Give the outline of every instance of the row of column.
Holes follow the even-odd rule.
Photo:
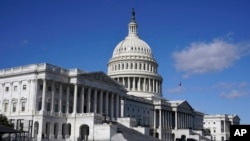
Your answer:
[[[126,63],[110,64],[109,67],[109,72],[113,71],[126,70],[139,70],[152,72],[157,73],[157,70],[156,65],[149,63],[142,63],[136,62],[132,62],[130,63]]]
[[[120,96],[116,93],[111,92],[102,90],[99,90],[95,88],[87,87],[81,85],[75,84],[74,84],[73,105],[73,109],[72,114],[81,113],[90,113],[90,112],[103,114],[103,113],[107,112],[110,117],[119,117],[120,115],[120,102],[121,96]],[[46,107],[46,94],[47,82],[44,78],[43,81],[42,98],[42,102],[41,111],[45,111]],[[54,112],[55,98],[55,83],[56,82],[52,81],[51,103],[51,110],[52,114]],[[70,93],[70,87],[68,84],[67,88],[66,97],[66,113],[70,113],[69,110],[70,103],[71,103],[69,95]],[[59,91],[59,104],[58,102],[59,113],[63,112],[62,111],[62,88],[63,84],[61,83],[60,82]]]
[[[126,86],[129,91],[140,91],[157,93],[161,93],[162,91],[161,85],[161,81],[156,79],[140,77],[121,77],[117,78],[113,78],[116,80],[125,86]]]
[[[177,124],[177,128],[180,129],[184,129],[193,128],[193,116],[189,114],[180,112],[176,112],[177,116],[177,122],[176,120]]]
[[[172,112],[170,111],[165,110],[161,109],[155,109],[154,112],[154,128],[156,129],[158,127],[161,129],[171,129],[172,127],[172,123],[173,121],[172,116]],[[157,124],[157,120],[158,122],[160,124]],[[158,117],[157,115],[158,112]]]

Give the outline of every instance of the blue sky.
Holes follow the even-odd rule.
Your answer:
[[[129,0],[118,1],[114,0],[81,0],[76,1],[54,0],[37,1],[31,0],[22,1],[14,0],[0,0],[0,69],[36,63],[46,62],[67,68],[78,68],[89,71],[107,71],[107,63],[111,57],[115,46],[128,34],[127,27],[130,20],[132,6],[136,11],[136,20],[139,25],[139,36],[150,45],[154,55],[158,62],[159,66],[158,71],[164,79],[163,86],[163,93],[164,97],[170,100],[187,100],[195,109],[208,114],[239,114],[242,124],[250,124],[250,113],[248,109],[250,106],[250,68],[249,64],[250,56],[250,2],[246,0],[220,0],[200,1],[196,0],[184,1],[153,1],[145,0],[141,1]],[[181,87],[178,86],[179,82],[183,83]]]

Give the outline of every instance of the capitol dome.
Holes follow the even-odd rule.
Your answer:
[[[112,58],[113,57],[121,56],[138,55],[142,55],[150,57],[153,57],[151,50],[151,49],[147,43],[139,38],[138,36],[136,37],[137,36],[130,37],[129,34],[126,38],[119,43],[118,44],[114,50]]]
[[[108,66],[108,74],[109,76],[123,85],[127,88],[129,94],[141,97],[162,96],[161,88],[162,82],[162,78],[157,71],[158,65],[155,59],[154,59],[152,51],[149,45],[139,37],[137,32],[138,26],[135,20],[135,12],[133,8],[132,15],[130,23],[128,25],[128,34],[125,39],[119,42],[114,49],[112,57],[109,61]]]

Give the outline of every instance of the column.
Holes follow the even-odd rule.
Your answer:
[[[62,83],[60,83],[59,90],[59,106],[58,110],[60,110],[58,112],[59,116],[62,112]]]
[[[144,82],[143,87],[143,91],[146,91],[146,78],[144,78],[143,84]]]
[[[175,113],[175,129],[178,129],[178,114],[176,110]]]
[[[61,140],[62,138],[62,125],[59,121],[58,126],[58,139]],[[59,112],[60,114],[60,111]]]
[[[123,81],[122,83],[125,87],[125,79],[126,78],[122,77],[122,81]]]
[[[34,113],[37,109],[37,104],[36,106],[37,102],[36,98],[37,94],[37,79],[34,79],[33,82],[33,100],[31,101],[33,106],[32,108],[34,109],[32,110]],[[2,104],[1,103],[1,105],[2,105]]]
[[[94,113],[97,113],[97,89],[95,89],[94,96]]]
[[[114,115],[114,93],[111,93],[111,117],[110,115],[111,121],[113,119]]]
[[[107,90],[106,94],[106,98],[105,107],[105,111],[108,117],[109,115],[109,108],[108,106],[109,102],[108,104],[109,100],[108,99],[109,95]]]
[[[55,83],[56,82],[52,81],[52,92],[51,105],[51,115],[53,115],[54,111],[54,102],[55,88]]]
[[[123,97],[121,97],[121,106],[120,113],[121,117],[124,117],[125,103],[125,101]]]
[[[44,78],[43,80],[43,85],[42,98],[42,104],[41,111],[44,112],[45,106],[45,102],[46,98],[45,100],[46,94],[46,86],[47,88],[46,84],[46,80]]]
[[[85,92],[84,86],[82,86],[81,97],[81,113],[82,113],[86,112],[84,110],[85,100],[85,96],[84,92]]]
[[[162,111],[163,110],[159,109],[159,128],[162,129]]]
[[[151,83],[151,79],[149,78],[148,84],[149,88],[149,92],[153,91],[152,90]]]
[[[154,109],[154,129],[156,129],[157,128],[156,123],[156,109]]]
[[[130,83],[130,77],[126,78],[128,79],[128,90],[132,89],[129,87],[131,86]]]
[[[20,101],[20,97],[22,89],[21,85],[22,87],[22,81],[19,81],[19,87],[18,98],[16,106],[16,110],[19,116],[20,111],[19,108],[20,110],[20,105],[21,105]],[[2,106],[3,104],[4,103],[0,103]],[[2,94],[3,94],[3,93],[2,92]],[[2,100],[3,100],[3,99],[2,98]],[[29,110],[29,107],[28,108]]]
[[[160,111],[162,112],[162,127],[164,130],[165,126],[165,111],[164,110]]]
[[[159,139],[162,139],[162,109],[159,109],[159,130],[160,128],[159,133]]]
[[[119,96],[120,95],[116,94],[116,118],[120,117],[119,116]]]
[[[70,86],[67,86],[67,90],[66,99],[66,112],[68,115],[69,111],[69,96],[70,90]]]
[[[90,113],[91,107],[91,101],[90,97],[91,93],[91,88],[89,86],[88,90],[87,99],[87,113]]]
[[[9,89],[10,95],[10,97],[11,99],[9,100],[8,108],[7,112],[10,116],[12,109],[11,110],[12,105],[12,101],[11,101],[12,97],[13,89],[13,82],[11,82],[10,85]]]
[[[3,90],[1,91],[1,95],[0,96],[2,97],[0,99],[2,99],[3,100],[3,96],[4,96],[4,91],[5,91],[5,88],[4,88],[4,83],[1,84],[1,89],[0,90]],[[3,113],[4,110],[4,108],[3,108],[3,101],[2,101],[2,103],[0,104],[0,109],[2,109],[1,114]],[[34,106],[37,106],[34,104]],[[35,102],[36,103],[36,102]]]
[[[99,109],[100,114],[104,113],[103,112],[103,107],[102,109],[103,103],[103,90],[101,90],[100,95]]]
[[[76,114],[77,104],[77,86],[78,88],[77,84],[74,84],[74,101],[73,105],[74,103],[73,114]]]
[[[133,79],[133,87],[132,89],[134,92],[135,88],[135,77],[131,78]]]
[[[153,93],[155,93],[155,80],[153,78]]]
[[[156,93],[159,93],[158,88],[158,81],[156,79]]]
[[[50,122],[50,134],[49,139],[53,140],[54,138],[54,123],[52,122]],[[41,126],[39,122],[39,127],[42,126],[42,124]],[[42,123],[43,123],[43,122],[42,121]],[[46,124],[46,123],[45,122],[45,124]]]
[[[168,116],[168,120],[167,118],[168,122],[168,126],[167,126],[169,130],[171,125],[171,121],[170,112],[169,111],[167,112]]]
[[[138,91],[141,91],[141,79],[142,78],[138,77],[138,83],[137,87]]]

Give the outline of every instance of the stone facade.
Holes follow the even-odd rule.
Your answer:
[[[104,113],[107,121],[114,121],[121,116],[121,110],[120,106],[122,100],[126,94],[126,90],[115,81],[110,78],[105,74],[101,72],[85,72],[78,69],[73,69],[69,70],[49,64],[45,63],[43,64],[36,64],[1,70],[0,72],[1,96],[0,102],[1,113],[7,116],[15,126],[16,129],[21,129],[25,131],[29,131],[29,136],[37,139],[64,140],[62,139],[77,140],[87,134],[89,139],[92,140],[95,135],[94,124],[102,124],[104,120]],[[88,129],[87,133],[83,132]]]
[[[219,115],[205,115],[204,118],[204,128],[209,130],[212,136],[213,141],[214,140],[217,140],[222,141],[229,140],[230,134],[230,125],[239,125],[240,123],[240,118],[236,115],[232,115],[223,114]]]

